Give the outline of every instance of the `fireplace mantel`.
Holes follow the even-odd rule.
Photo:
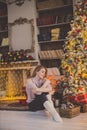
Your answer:
[[[6,63],[0,64],[0,101],[5,101],[5,100],[7,101],[8,99],[9,102],[13,100],[19,100],[24,99],[26,98],[22,91],[22,88],[25,87],[27,78],[27,75],[30,71],[32,69],[38,64],[38,61],[36,60],[31,60],[27,61],[19,62]]]

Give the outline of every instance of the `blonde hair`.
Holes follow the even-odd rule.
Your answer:
[[[32,77],[35,77],[37,72],[38,72],[42,69],[45,69],[45,78],[47,75],[47,68],[41,65],[38,65],[34,70],[32,74]]]

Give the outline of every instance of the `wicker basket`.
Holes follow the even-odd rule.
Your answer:
[[[80,106],[77,106],[71,109],[63,109],[59,108],[59,113],[61,117],[71,118],[79,115],[80,113]]]

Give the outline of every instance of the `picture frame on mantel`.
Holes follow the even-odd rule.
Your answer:
[[[10,50],[16,50],[25,49],[29,49],[30,54],[31,53],[34,52],[35,48],[35,39],[34,41],[35,33],[34,24],[34,20],[32,19],[28,20],[30,19],[19,17],[21,18],[19,18],[15,20],[13,21],[15,22],[9,23],[8,22],[9,36],[9,40]],[[15,48],[14,45],[15,45],[19,46]],[[23,33],[22,35],[20,34]],[[28,43],[26,43],[27,41]],[[21,44],[22,42],[22,46]],[[27,44],[27,46],[25,45]],[[23,49],[22,47],[23,45]],[[25,47],[27,48],[24,48]]]

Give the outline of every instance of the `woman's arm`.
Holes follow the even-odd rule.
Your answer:
[[[51,84],[50,80],[46,79],[45,80],[44,84],[40,87],[45,88],[51,86]]]
[[[38,88],[34,89],[35,94],[36,93],[41,92],[48,92],[48,93],[52,91],[52,89],[48,87],[44,88],[46,87],[40,87],[42,88]]]
[[[52,90],[52,88],[51,87],[47,87],[50,83],[49,79],[48,81],[47,79],[44,84],[39,88],[33,83],[31,79],[29,79],[28,82],[29,86],[33,87],[32,88],[32,92],[36,94],[44,92],[51,92]]]
[[[46,79],[46,80],[42,86],[40,88],[36,87],[36,89],[34,89],[36,93],[41,92],[41,93],[44,92],[51,92],[52,90],[50,83],[50,81]]]

